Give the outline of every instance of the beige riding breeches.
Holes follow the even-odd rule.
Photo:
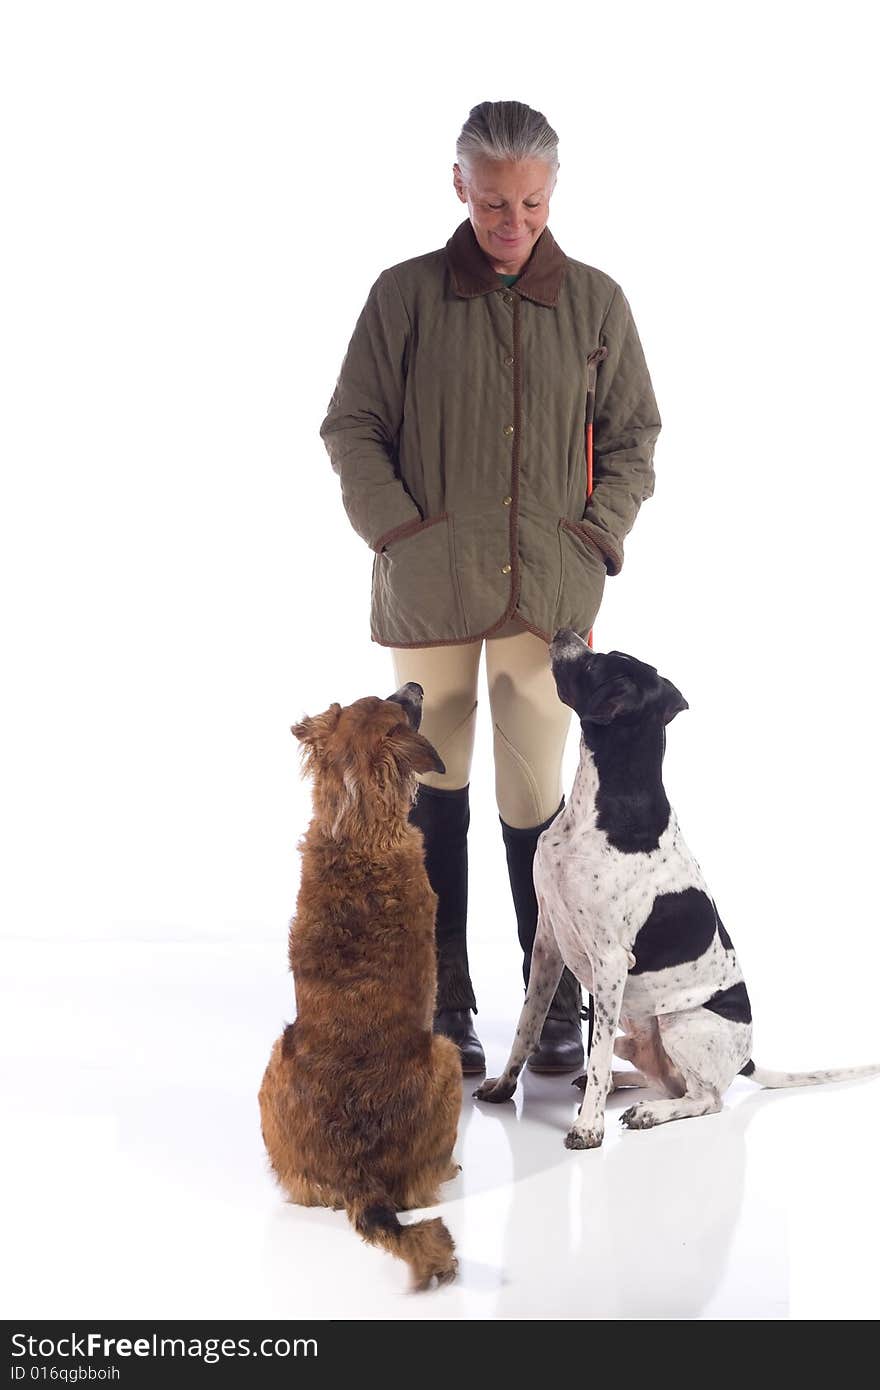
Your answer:
[[[550,666],[547,643],[526,629],[470,643],[424,648],[391,649],[397,684],[416,680],[425,690],[420,730],[437,750],[446,765],[446,774],[428,773],[418,779],[425,784],[453,791],[469,784],[475,735],[479,665],[482,648],[485,644],[487,681],[493,732],[496,802],[501,819],[514,828],[539,826],[557,811],[562,797],[561,765],[572,711],[559,700]]]

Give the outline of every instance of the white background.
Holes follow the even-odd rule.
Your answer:
[[[595,640],[654,662],[692,705],[669,729],[666,786],[744,964],[756,1018],[756,1059],[770,1067],[847,1064],[879,1058],[876,785],[877,330],[876,93],[870,5],[812,3],[312,6],[154,1],[148,3],[6,3],[0,28],[2,456],[4,938],[12,961],[3,1053],[20,1107],[38,1106],[49,1129],[59,1093],[45,1082],[59,1056],[83,1057],[84,1014],[60,960],[101,960],[101,998],[120,1014],[114,1066],[147,1054],[162,1023],[171,950],[265,951],[266,970],[202,1014],[197,980],[187,998],[202,1057],[243,1014],[250,1020],[252,1090],[290,998],[283,954],[309,800],[288,726],[304,713],[394,688],[388,652],[369,641],[370,552],[349,528],[318,431],[350,333],[370,285],[383,267],[443,245],[466,212],[451,189],[455,135],[477,101],[518,98],[543,111],[559,134],[561,167],[549,224],[562,249],[618,279],[634,308],[664,423],[656,453],[657,486],[629,538],[624,573],[608,583]],[[472,784],[472,930],[476,988],[498,1000],[499,1051],[518,1005],[515,934],[493,801],[489,729],[481,719]],[[138,1039],[126,1033],[125,943],[151,960],[150,1009],[137,1004]],[[843,1252],[857,1284],[860,1252]],[[858,1094],[876,1113],[876,1088]],[[107,1060],[99,1034],[91,1064]]]

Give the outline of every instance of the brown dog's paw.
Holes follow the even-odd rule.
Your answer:
[[[493,1103],[502,1103],[510,1100],[516,1090],[516,1081],[511,1081],[505,1078],[488,1078],[473,1094],[475,1098]]]

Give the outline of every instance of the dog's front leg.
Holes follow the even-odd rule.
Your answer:
[[[593,1036],[586,1076],[585,1094],[578,1117],[565,1139],[566,1147],[572,1149],[598,1148],[603,1141],[605,1101],[611,1087],[614,1038],[618,1027],[627,975],[627,954],[616,948],[603,956],[592,960],[593,996]]]
[[[500,1077],[487,1079],[474,1094],[476,1098],[496,1103],[510,1099],[515,1090],[518,1077],[526,1061],[536,1047],[546,1017],[563,972],[563,961],[545,909],[539,904],[538,920],[530,967],[528,988],[505,1070]]]

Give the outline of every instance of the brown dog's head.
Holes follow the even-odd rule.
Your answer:
[[[324,713],[304,719],[292,727],[292,733],[301,742],[305,771],[312,776],[315,815],[333,838],[387,846],[399,837],[417,789],[417,772],[445,772],[445,766],[433,746],[418,732],[421,717],[423,690],[416,682],[408,682],[387,698],[365,697],[344,708],[335,702]]]

